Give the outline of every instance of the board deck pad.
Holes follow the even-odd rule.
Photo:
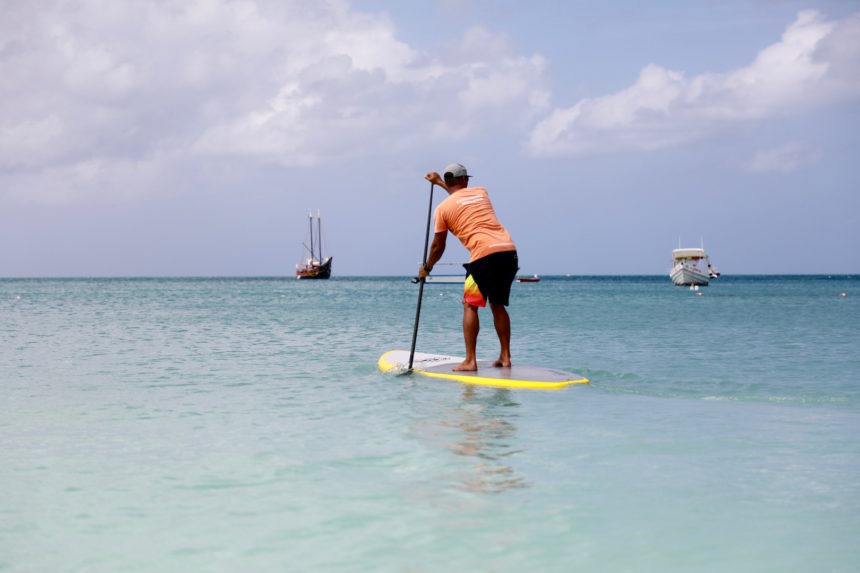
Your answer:
[[[454,380],[469,384],[513,388],[556,389],[578,383],[590,383],[584,376],[560,370],[514,363],[511,367],[494,367],[491,361],[478,361],[478,370],[470,372],[455,372],[451,369],[462,361],[463,357],[457,357],[416,352],[413,359],[413,372],[426,376]],[[382,355],[378,362],[379,368],[383,371],[408,371],[409,351],[393,350]]]

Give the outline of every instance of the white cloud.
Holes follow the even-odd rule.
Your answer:
[[[394,22],[385,14],[356,12],[345,0],[193,0],[186,2],[131,0],[124,2],[47,0],[37,3],[5,2],[0,32],[0,200],[52,202],[143,194],[214,158],[297,166],[328,164],[356,156],[385,156],[422,149],[428,143],[530,133],[529,150],[538,155],[666,147],[701,137],[726,124],[788,114],[860,94],[860,14],[834,23],[813,12],[802,12],[779,41],[763,50],[750,65],[733,72],[692,76],[651,64],[642,70],[636,82],[625,90],[551,110],[545,57],[520,53],[508,36],[477,27],[464,31],[455,41],[427,54],[399,38]]]
[[[798,142],[792,142],[775,148],[758,151],[748,165],[748,169],[754,173],[762,173],[773,172],[790,173],[805,165],[812,163],[817,159],[817,154],[807,146]]]
[[[227,157],[292,165],[308,165],[360,154],[381,154],[452,137],[451,127],[459,128],[455,136],[464,137],[472,130],[528,129],[531,111],[546,105],[545,61],[539,56],[518,55],[504,36],[473,28],[437,56],[421,53],[397,37],[395,25],[385,14],[358,13],[345,1],[264,0],[167,2],[83,0],[71,3],[49,0],[37,3],[6,3],[0,25],[0,160],[1,196],[45,200],[56,186],[55,198],[72,199],[90,189],[104,189],[143,168],[148,180],[196,156]]]
[[[847,98],[860,97],[860,16],[855,15],[840,21],[828,21],[815,11],[803,11],[785,31],[780,41],[763,49],[748,66],[725,73],[707,73],[688,78],[682,71],[669,70],[655,64],[646,65],[633,85],[617,93],[581,100],[570,107],[554,110],[533,129],[527,146],[533,154],[548,156],[631,149],[647,150],[681,144],[714,132],[733,122],[746,122],[800,112]]]
[[[84,201],[97,201],[101,203],[123,203],[130,199],[159,192],[163,186],[170,167],[160,156],[142,159],[114,158],[108,160],[96,157],[71,163],[61,163],[54,166],[46,166],[36,170],[25,170],[8,173],[0,172],[0,186],[13,201],[46,205],[60,205]]]

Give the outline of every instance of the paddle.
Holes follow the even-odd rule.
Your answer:
[[[420,278],[418,301],[417,306],[411,347],[408,366],[410,372],[412,369],[417,337],[419,320],[424,288],[425,278]],[[429,238],[433,201],[433,193],[435,184],[431,181],[430,196],[425,237],[424,253],[422,260],[422,266],[426,264],[429,242]]]

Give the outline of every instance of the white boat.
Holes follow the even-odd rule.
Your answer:
[[[448,284],[463,284],[465,281],[465,275],[461,274],[457,275],[450,274],[444,275],[433,275],[431,274],[426,276],[425,283]]]
[[[673,282],[677,286],[689,286],[693,285],[706,286],[709,284],[709,272],[710,264],[708,256],[703,248],[679,248],[673,250],[672,254],[673,258],[673,266],[669,274]],[[702,267],[703,260],[706,265],[706,269]]]
[[[436,274],[431,273],[425,278],[425,283],[448,284],[464,284],[466,275],[463,265],[459,263],[445,263],[441,262],[436,264],[436,269],[447,271]],[[456,272],[454,271],[459,267],[460,271]],[[444,269],[440,269],[440,267],[445,267]]]
[[[711,279],[715,279],[720,277],[720,273],[718,269],[710,264],[709,262],[707,266],[708,270],[709,278]]]

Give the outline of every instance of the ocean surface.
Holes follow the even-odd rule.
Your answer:
[[[697,292],[672,285],[668,277],[546,277],[537,284],[514,284],[512,294],[513,360],[582,373],[592,382],[555,391],[503,390],[378,371],[376,361],[386,350],[410,347],[418,289],[405,278],[344,278],[309,283],[286,278],[0,280],[0,572],[113,572],[360,571],[857,572],[860,557],[860,276],[724,277]],[[419,351],[462,355],[460,287],[426,285],[417,346]],[[498,350],[489,310],[483,309],[478,358],[493,358]]]

